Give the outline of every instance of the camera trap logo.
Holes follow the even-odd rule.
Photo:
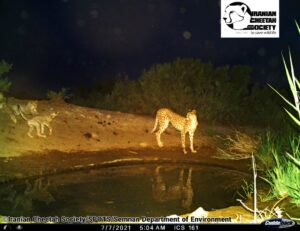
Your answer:
[[[221,0],[221,37],[224,38],[279,38],[279,0],[245,0],[241,1],[227,0]]]

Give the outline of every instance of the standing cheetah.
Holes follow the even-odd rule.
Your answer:
[[[171,110],[166,108],[162,108],[157,111],[155,123],[153,130],[150,132],[152,133],[156,131],[156,139],[159,147],[163,147],[163,144],[161,140],[161,135],[167,128],[170,122],[175,128],[181,132],[181,141],[184,154],[188,153],[187,152],[185,146],[185,137],[187,132],[189,133],[190,143],[190,149],[192,153],[196,153],[196,150],[194,150],[193,141],[194,134],[198,124],[196,113],[196,110],[187,113],[186,117],[181,116],[177,114]],[[157,129],[158,126],[158,131]]]

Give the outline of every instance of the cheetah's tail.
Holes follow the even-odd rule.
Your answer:
[[[158,121],[157,117],[156,117],[154,126],[151,132],[152,133],[154,133],[156,131],[158,123]]]

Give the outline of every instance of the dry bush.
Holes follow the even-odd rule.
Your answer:
[[[251,158],[251,154],[255,152],[256,152],[257,149],[261,139],[252,137],[244,133],[237,131],[236,130],[234,137],[230,136],[225,137],[227,138],[218,137],[220,138],[227,141],[227,144],[226,144],[224,149],[220,148],[218,148],[218,155],[214,157],[216,158],[221,159],[230,159],[234,160],[245,159]]]

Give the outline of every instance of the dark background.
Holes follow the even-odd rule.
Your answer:
[[[142,71],[154,64],[172,61],[178,57],[189,57],[198,58],[205,62],[210,62],[215,65],[230,65],[239,64],[250,65],[253,69],[251,82],[270,83],[277,86],[283,86],[286,82],[281,57],[282,50],[286,55],[289,46],[294,54],[295,73],[299,73],[299,37],[295,26],[294,19],[299,19],[300,5],[299,0],[281,0],[280,7],[280,39],[220,39],[220,4],[218,0],[97,0],[25,0],[0,0],[0,7],[0,57],[13,65],[13,70],[7,75],[13,81],[12,94],[36,97],[44,97],[47,90],[58,90],[63,87],[67,87],[73,90],[82,85],[92,85],[101,80],[112,78],[118,73],[127,74],[132,79],[136,79]]]

